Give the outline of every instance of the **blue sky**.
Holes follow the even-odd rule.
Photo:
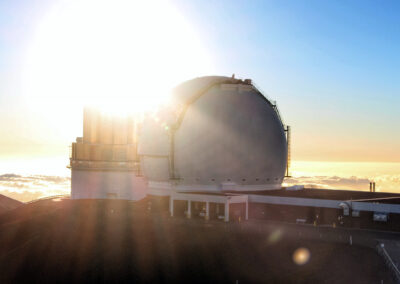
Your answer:
[[[194,29],[199,39],[212,59],[214,67],[210,72],[223,75],[235,74],[239,77],[250,78],[270,97],[277,101],[285,122],[293,127],[293,158],[297,160],[340,161],[400,161],[400,133],[398,124],[400,120],[400,67],[400,3],[396,1],[193,1],[174,0],[170,2]],[[27,103],[26,97],[22,93],[22,67],[30,41],[38,24],[55,2],[49,1],[25,1],[0,1],[0,137],[0,155],[27,155],[31,152],[40,152],[37,147],[25,147],[31,142],[36,145],[51,145],[53,154],[61,153],[79,133],[79,127],[63,136],[46,121],[45,115],[36,113]],[[80,118],[73,118],[69,123],[80,124]],[[45,130],[49,137],[42,137]],[[18,147],[26,149],[21,152]]]
[[[400,104],[400,71],[399,67],[400,59],[400,4],[394,1],[377,2],[367,1],[218,1],[212,3],[204,1],[190,2],[178,1],[179,5],[195,23],[214,54],[223,73],[235,72],[253,79],[266,92],[273,98],[277,100],[286,122],[293,125],[296,136],[294,147],[299,157],[314,159],[326,158],[336,160],[400,160],[397,148],[400,144],[399,129],[397,125],[400,118],[398,108]],[[326,147],[314,144],[323,143]]]

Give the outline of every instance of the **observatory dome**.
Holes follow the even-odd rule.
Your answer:
[[[211,76],[198,78],[182,83],[173,90],[172,105],[163,109],[156,114],[145,118],[140,135],[138,153],[141,157],[141,167],[149,182],[149,190],[161,190],[174,189],[181,191],[246,191],[276,189],[280,188],[285,174],[287,159],[287,145],[284,127],[274,104],[270,101],[248,80],[242,80],[228,77]]]

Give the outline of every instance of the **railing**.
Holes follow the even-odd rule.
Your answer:
[[[384,243],[378,243],[376,247],[378,251],[378,253],[382,255],[384,258],[386,263],[389,267],[389,269],[391,269],[397,280],[398,281],[400,281],[400,271],[396,264],[392,259],[387,251],[384,246]]]
[[[261,93],[260,94],[264,96],[266,100],[270,103],[271,106],[274,110],[281,124],[284,129],[286,135],[287,147],[287,165],[286,170],[285,177],[290,177],[289,168],[290,170],[291,162],[291,137],[290,126],[284,124],[283,120],[277,105],[276,101],[270,99],[267,93],[263,92],[261,88],[255,84],[253,83],[252,83],[255,88]]]
[[[265,97],[265,98],[270,104],[274,110],[278,117],[280,121],[282,126],[284,127],[284,123],[279,111],[277,104],[275,100],[270,99],[269,95],[265,92],[257,85],[253,82],[252,81],[252,85],[259,91],[261,95]]]
[[[70,167],[74,169],[109,169],[130,170],[139,170],[140,168],[140,163],[137,161],[116,162],[114,161],[95,161],[75,160],[71,159],[70,162]]]
[[[284,125],[284,124],[278,108],[276,103],[275,101],[273,105],[272,103],[272,106],[276,113],[283,127]]]

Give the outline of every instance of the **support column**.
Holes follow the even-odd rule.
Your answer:
[[[229,222],[229,203],[227,200],[225,203],[225,214],[224,218],[225,217],[224,221],[227,222]]]
[[[192,213],[191,210],[191,202],[192,201],[188,200],[188,205],[187,218],[189,218],[190,219],[192,214],[190,213]]]
[[[206,202],[206,212],[205,219],[208,220],[209,220],[210,216],[209,215],[209,202]]]
[[[170,201],[169,208],[171,216],[172,218],[174,215],[174,198],[173,200],[172,196],[170,196]]]
[[[248,209],[249,205],[248,204],[248,200],[246,200],[246,207],[245,211],[246,209],[245,216],[245,220],[248,220]]]

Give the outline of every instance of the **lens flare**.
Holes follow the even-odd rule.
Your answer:
[[[36,32],[28,49],[24,75],[24,91],[28,104],[39,111],[51,108],[68,117],[72,108],[77,107],[81,110],[84,105],[94,106],[112,113],[145,111],[167,100],[169,89],[181,81],[207,73],[212,73],[210,60],[195,31],[176,9],[166,1],[90,0],[74,1],[58,1],[36,28]]]
[[[270,244],[272,244],[277,242],[281,239],[282,235],[283,234],[281,230],[280,231],[279,229],[274,231],[269,235],[268,242]]]
[[[302,265],[306,264],[309,260],[311,256],[310,251],[306,248],[301,247],[301,248],[296,249],[293,254],[293,261],[298,265]]]

